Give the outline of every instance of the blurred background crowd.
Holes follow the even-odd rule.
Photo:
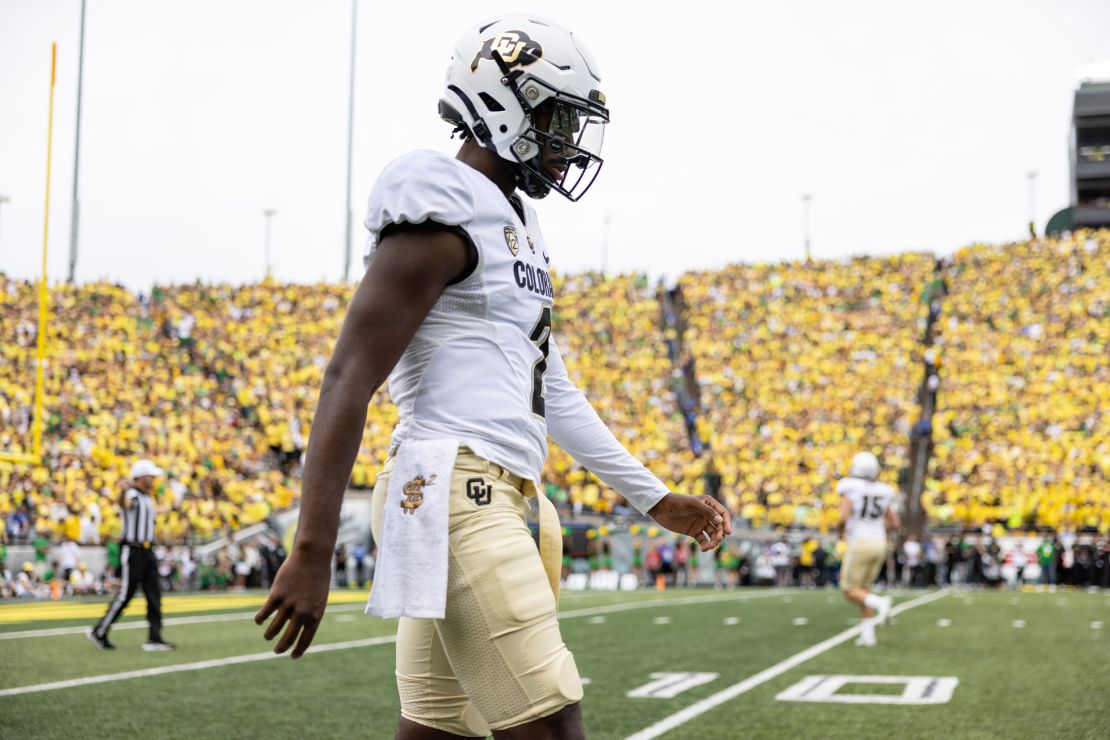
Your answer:
[[[834,485],[854,452],[870,449],[883,461],[883,480],[904,487],[912,434],[926,436],[931,456],[922,499],[929,525],[954,531],[1110,533],[1110,231],[992,246],[972,245],[941,261],[922,252],[832,261],[739,265],[682,275],[673,285],[653,285],[642,275],[557,277],[554,333],[571,374],[621,441],[674,491],[717,495],[746,528],[829,533],[838,515]],[[0,461],[0,542],[101,545],[117,539],[126,469],[136,456],[148,457],[168,472],[159,482],[158,541],[166,545],[171,570],[200,578],[201,567],[188,550],[295,506],[316,393],[353,286],[338,284],[282,284],[267,280],[256,284],[159,286],[143,294],[105,283],[52,286],[47,340],[43,467]],[[30,441],[37,318],[36,285],[0,276],[0,452],[26,452]],[[624,500],[553,445],[544,473],[544,488],[566,517],[628,514]],[[397,415],[384,388],[371,403],[351,486],[372,487]],[[934,374],[935,414],[922,419],[918,392],[924,365]],[[228,555],[230,578],[214,554],[209,565],[234,586],[237,553]],[[254,542],[245,550],[274,549]]]
[[[877,580],[887,587],[916,587],[959,586],[969,588],[1014,588],[1030,586],[1053,590],[1062,585],[1083,588],[1110,588],[1110,538],[1061,539],[1051,535],[1038,539],[1001,539],[975,535],[907,537],[889,551],[886,563]],[[701,554],[688,541],[659,538],[633,544],[634,552],[647,549],[639,567],[634,554],[632,567],[641,584],[680,587],[711,583],[718,589],[742,586],[792,586],[813,588],[837,585],[847,543],[813,535],[802,536],[755,541],[742,539],[727,541],[709,556]]]
[[[595,528],[582,551],[567,546],[564,579],[572,572],[585,574],[588,588],[607,588],[593,576],[607,573],[632,574],[638,587],[673,588],[709,586],[719,589],[753,586],[836,587],[847,543],[808,532],[756,540],[740,536],[724,542],[714,552],[704,555],[690,539],[633,526],[634,535],[625,530],[598,535]],[[1110,588],[1110,537],[1047,536],[997,539],[987,534],[906,537],[892,547],[878,581],[887,587],[959,586],[969,588],[1017,588],[1025,586],[1051,590],[1063,585],[1080,588]],[[234,591],[268,587],[287,555],[282,542],[262,535],[210,549],[180,545],[155,547],[163,591]],[[81,546],[69,539],[54,547],[45,537],[35,537],[33,560],[9,563],[6,547],[0,543],[0,597],[52,598],[107,593],[118,587],[120,572],[119,544],[109,543],[106,566],[92,569],[82,558]],[[363,589],[373,578],[377,549],[361,544],[337,546],[332,569],[333,587]]]

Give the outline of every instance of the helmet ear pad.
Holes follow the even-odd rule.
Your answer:
[[[540,155],[540,149],[535,143],[525,138],[522,138],[513,145],[513,151],[519,160],[526,162],[536,158]]]

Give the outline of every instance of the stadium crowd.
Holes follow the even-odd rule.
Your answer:
[[[672,390],[672,366],[663,349],[659,320],[660,307],[654,292],[643,275],[622,275],[607,279],[595,273],[555,278],[556,303],[553,315],[553,333],[572,380],[580,387],[620,441],[674,490],[681,490],[696,470],[696,462],[688,444],[682,418]],[[628,512],[626,501],[584,469],[553,443],[543,474],[547,493],[561,509],[579,513],[585,510],[606,514]]]
[[[272,511],[289,507],[298,493],[297,470],[308,432],[313,394],[336,331],[347,289],[338,285],[279,285],[268,281],[256,285],[155,287],[148,296],[99,282],[78,287],[57,285],[52,292],[44,386],[44,467],[0,461],[0,513],[8,540],[26,539],[36,533],[93,544],[115,537],[119,529],[118,499],[126,485],[126,469],[135,455],[154,457],[168,473],[158,492],[159,503],[171,510],[158,518],[159,540],[169,542],[199,541],[261,521]],[[33,405],[36,300],[33,285],[0,277],[3,359],[0,375],[0,451],[28,452]],[[367,484],[388,443],[392,406],[375,403],[353,480]]]
[[[271,537],[254,537],[239,543],[234,541],[204,554],[198,553],[196,548],[184,545],[156,546],[154,551],[162,591],[233,590],[267,587],[287,556],[281,541]],[[110,540],[106,547],[106,561],[102,567],[91,567],[82,557],[81,546],[71,539],[52,547],[44,537],[35,538],[33,560],[9,564],[7,547],[0,543],[0,598],[60,598],[66,595],[104,594],[118,590],[121,575],[120,544]]]
[[[650,286],[643,274],[608,277],[589,273],[557,278],[554,335],[571,373],[617,436],[676,492],[717,492],[744,525],[831,531],[837,514],[834,484],[853,452],[869,448],[881,458],[886,482],[898,483],[919,411],[915,396],[925,359],[938,375],[936,412],[928,429],[934,454],[923,503],[932,523],[968,528],[995,525],[993,532],[1029,528],[1110,532],[1110,362],[1110,231],[996,246],[970,246],[943,263],[943,279],[932,256],[920,253],[837,261],[744,265],[686,274],[668,291]],[[119,503],[129,462],[142,454],[168,471],[158,490],[158,540],[170,546],[190,546],[258,522],[295,503],[316,394],[351,286],[282,284],[268,280],[256,284],[156,286],[148,295],[105,283],[52,287],[45,368],[44,467],[0,461],[0,541],[99,544],[119,537]],[[27,452],[31,436],[37,303],[35,285],[0,275],[0,452]],[[628,512],[624,500],[553,445],[544,473],[546,492],[566,514]],[[351,485],[370,488],[387,451],[396,413],[384,388],[372,401]],[[931,346],[921,343],[928,324]]]
[[[958,251],[950,261],[947,297],[935,342],[941,385],[932,432],[935,455],[923,503],[931,521],[941,525],[976,527],[989,522],[1007,529],[1095,530],[1104,535],[1110,532],[1110,232],[1103,231],[997,246],[974,246]]]
[[[975,589],[1036,585],[1042,587],[1110,588],[1110,538],[1046,536],[1038,539],[1014,538],[1000,540],[984,535],[931,536],[920,540],[911,535],[898,542],[889,552],[888,561],[880,573],[878,582],[888,587],[920,587],[953,586]],[[757,541],[734,538],[726,541],[709,556],[702,555],[689,542],[667,536],[634,540],[630,572],[634,572],[642,586],[688,587],[709,582],[719,589],[741,586],[792,586],[811,588],[836,585],[846,549],[845,542],[808,535]],[[614,566],[591,559],[591,570]]]
[[[92,544],[112,538],[119,530],[118,500],[130,458],[140,454],[154,458],[169,474],[158,496],[172,511],[157,518],[160,541],[196,542],[264,520],[271,511],[289,507],[298,493],[299,464],[310,429],[314,400],[349,294],[349,286],[264,283],[238,287],[215,285],[157,287],[147,296],[105,284],[53,288],[45,380],[45,468],[0,461],[0,514],[8,540],[25,540],[38,533]],[[658,353],[657,306],[643,276],[622,276],[608,280],[587,274],[563,280],[555,320],[559,345],[573,372],[620,438],[662,475],[671,478],[670,451],[684,446],[666,383],[667,360]],[[0,452],[26,452],[30,436],[36,336],[34,285],[0,277],[4,354],[0,377],[0,417],[5,421]],[[545,472],[549,494],[569,509],[613,512],[623,501],[554,447]],[[353,487],[371,487],[386,455],[397,412],[384,388],[369,406],[365,436],[352,475]]]
[[[725,541],[711,555],[702,554],[693,542],[656,531],[646,537],[641,530],[631,536],[623,532],[594,538],[579,559],[590,577],[599,572],[632,573],[642,587],[685,588],[710,584],[716,589],[750,586],[769,586],[815,588],[837,585],[846,544],[811,534],[757,541],[737,537]],[[1016,537],[1004,542],[985,535],[917,538],[909,536],[894,546],[878,580],[887,587],[955,586],[974,589],[1034,585],[1044,587],[1110,588],[1110,538],[1045,537],[1024,542]],[[268,587],[286,555],[282,542],[264,535],[202,553],[187,545],[155,547],[163,591],[221,591]],[[109,543],[106,567],[90,569],[82,557],[81,547],[71,539],[53,547],[44,537],[35,538],[33,561],[9,563],[6,547],[0,543],[0,598],[59,598],[63,596],[111,593],[118,587],[120,568],[118,543]],[[372,580],[377,552],[359,542],[352,547],[337,546],[333,567],[333,584],[339,588],[363,588]],[[613,558],[612,537],[625,537],[629,542],[630,558]],[[571,572],[570,562],[563,579]]]
[[[907,439],[917,413],[914,397],[921,351],[922,292],[935,261],[930,255],[910,253],[889,257],[819,262],[729,266],[717,271],[685,274],[680,283],[690,318],[685,341],[694,360],[701,392],[700,436],[712,450],[703,460],[721,477],[721,493],[731,509],[750,525],[800,526],[828,531],[835,525],[838,501],[834,488],[847,460],[860,449],[871,449],[883,462],[884,480],[896,484],[899,470],[905,466]]]

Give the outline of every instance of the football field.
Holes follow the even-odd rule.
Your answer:
[[[562,630],[586,682],[583,713],[590,738],[979,738],[1110,738],[1110,618],[1110,593],[897,591],[894,624],[878,630],[878,647],[855,647],[853,611],[835,591],[769,590],[564,593],[560,606]],[[96,651],[82,631],[102,613],[106,600],[0,604],[0,738],[45,738],[392,738],[398,705],[393,679],[393,635],[396,623],[363,616],[364,593],[336,591],[312,650],[298,662],[272,655],[251,618],[263,594],[166,596],[166,638],[178,644],[176,652],[144,653],[143,602],[138,597],[111,635],[117,651]]]

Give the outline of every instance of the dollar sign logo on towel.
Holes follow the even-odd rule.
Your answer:
[[[423,490],[425,486],[432,485],[436,479],[437,475],[432,475],[429,479],[425,480],[423,476],[418,476],[403,486],[403,497],[401,501],[401,506],[404,514],[414,514],[416,509],[422,504],[424,496]]]

